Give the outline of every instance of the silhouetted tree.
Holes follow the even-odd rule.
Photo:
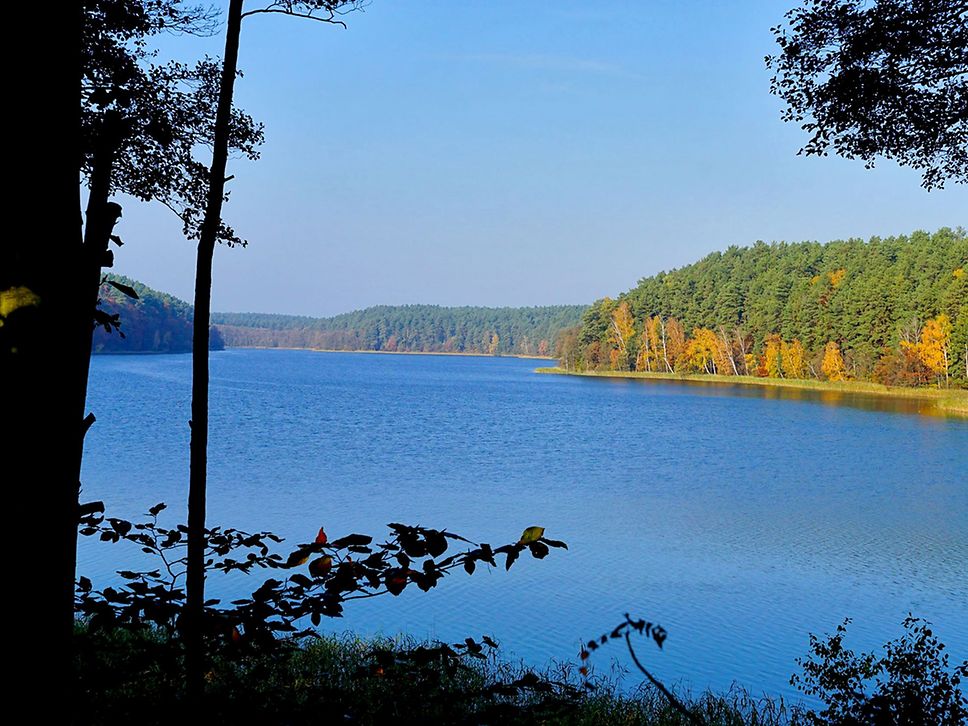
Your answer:
[[[188,165],[187,150],[210,139],[213,113],[211,73],[219,68],[212,62],[189,67],[176,64],[152,65],[147,38],[161,32],[205,33],[212,28],[213,13],[203,7],[185,6],[178,0],[84,0],[59,21],[51,46],[66,49],[68,59],[56,66],[64,72],[33,79],[49,98],[59,98],[65,105],[40,104],[30,118],[56,119],[62,125],[36,146],[42,159],[46,152],[53,161],[46,166],[35,159],[43,183],[31,177],[20,182],[33,196],[52,199],[54,209],[35,216],[36,234],[10,246],[12,253],[2,266],[2,354],[19,396],[11,406],[30,447],[14,440],[12,450],[26,454],[42,432],[47,453],[23,462],[54,531],[51,558],[55,642],[43,649],[53,661],[54,679],[70,689],[70,646],[73,623],[73,595],[81,462],[84,435],[95,419],[84,412],[94,323],[114,328],[118,319],[97,308],[103,268],[113,263],[109,242],[122,243],[112,232],[121,210],[109,197],[117,190],[187,208],[194,204],[191,191],[202,185],[198,175],[205,167]],[[88,188],[86,224],[81,228],[79,177],[84,177]],[[238,116],[244,129],[259,133],[248,117]],[[23,218],[29,217],[26,205],[17,205]],[[118,290],[131,292],[126,286],[115,284]],[[59,34],[67,26],[70,38]]]
[[[870,168],[878,155],[922,171],[924,188],[942,187],[946,179],[968,183],[968,6],[960,0],[878,0],[870,3],[857,0],[805,0],[803,5],[786,13],[786,24],[773,28],[781,53],[767,57],[767,64],[775,71],[770,90],[787,104],[782,119],[799,123],[811,136],[800,152],[809,155],[825,155],[831,150],[846,158],[863,160]]]
[[[112,232],[121,208],[108,200],[112,192],[125,192],[146,201],[159,200],[180,214],[188,229],[198,216],[208,179],[206,167],[192,156],[196,147],[212,143],[220,68],[209,59],[192,66],[174,62],[155,66],[146,39],[161,32],[204,34],[213,31],[214,12],[201,6],[185,6],[178,0],[143,2],[139,0],[87,0],[84,5],[81,39],[81,170],[89,186],[87,218],[79,267],[74,315],[77,344],[70,347],[77,363],[76,401],[83,415],[93,330],[91,318],[108,329],[118,321],[97,308],[103,268],[113,264],[109,241],[121,242]],[[245,114],[228,109],[226,146],[254,157],[262,129]],[[79,480],[84,435],[80,436],[72,453],[74,482]],[[234,234],[219,220],[215,233],[220,239],[235,240]],[[74,580],[74,529],[68,561],[71,588]],[[93,422],[93,416],[86,417],[82,432]]]
[[[79,78],[76,68],[81,10],[73,5],[57,9],[57,21],[42,29],[43,40],[19,46],[9,54],[17,70],[8,74],[5,85],[9,111],[5,165],[11,182],[5,195],[7,215],[0,255],[0,368],[3,374],[3,458],[6,488],[15,510],[43,518],[48,537],[31,537],[31,546],[38,559],[15,564],[10,581],[24,582],[33,575],[36,561],[44,561],[51,576],[36,578],[36,606],[40,615],[57,615],[32,631],[29,645],[15,646],[11,660],[17,664],[8,686],[12,693],[20,694],[35,686],[38,676],[63,685],[60,694],[69,699],[71,661],[68,657],[72,624],[67,599],[74,584],[61,577],[71,556],[69,544],[74,534],[76,487],[68,452],[75,445],[80,418],[73,395],[70,362],[62,355],[71,304],[68,287],[80,242],[78,221],[80,205],[77,164]],[[25,34],[38,27],[38,8],[33,3],[18,3],[4,8],[4,22],[9,34]],[[39,702],[31,707],[33,717],[44,721],[49,704]],[[34,528],[25,521],[22,526],[27,537]]]
[[[203,648],[201,628],[204,610],[204,572],[208,428],[209,346],[213,257],[215,246],[225,230],[221,215],[225,199],[226,167],[233,134],[232,109],[235,81],[238,74],[238,58],[242,19],[260,14],[282,14],[342,26],[338,13],[360,7],[362,0],[277,0],[257,9],[244,11],[244,0],[229,0],[225,42],[212,144],[212,161],[209,169],[204,211],[198,233],[194,311],[189,495],[188,500],[187,604],[185,624],[188,689],[191,699],[200,698],[203,688]]]

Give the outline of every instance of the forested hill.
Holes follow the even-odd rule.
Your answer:
[[[855,239],[826,243],[765,243],[713,253],[695,264],[640,280],[638,286],[614,299],[599,300],[585,312],[581,326],[564,337],[563,364],[570,368],[688,372],[822,379],[870,378],[889,384],[948,383],[968,378],[968,238],[963,228],[887,238]]]
[[[193,311],[192,306],[178,298],[153,289],[135,280],[119,275],[109,275],[107,279],[119,285],[115,288],[110,282],[102,284],[100,311],[109,317],[116,315],[119,328],[108,322],[107,329],[101,324],[95,331],[93,341],[93,353],[151,352],[168,353],[190,352],[192,347],[192,327]],[[210,350],[220,350],[225,346],[217,329],[210,330]],[[137,294],[136,300],[118,288],[129,288]],[[108,320],[101,315],[101,320]]]
[[[377,306],[326,318],[244,313],[214,313],[212,319],[221,332],[227,346],[309,348],[329,350],[474,353],[483,354],[553,355],[560,331],[578,324],[585,306],[574,305],[511,308],[447,307],[431,305],[405,305],[401,306]]]

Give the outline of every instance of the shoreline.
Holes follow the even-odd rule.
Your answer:
[[[377,350],[355,350],[276,346],[225,346],[224,350],[286,350],[331,353],[374,354],[403,355],[422,355],[467,357],[510,358],[551,361],[556,359],[548,356],[517,354],[495,354],[464,352],[430,351],[399,351]]]
[[[935,389],[891,387],[877,383],[862,381],[833,382],[796,379],[796,380],[765,378],[746,376],[727,376],[707,374],[686,374],[619,371],[572,371],[557,367],[541,367],[536,369],[535,373],[587,377],[634,379],[699,384],[736,385],[842,394],[925,401],[930,403],[934,413],[961,418],[968,418],[968,391],[957,389]]]

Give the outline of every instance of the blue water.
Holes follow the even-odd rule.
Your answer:
[[[954,662],[968,658],[968,422],[913,414],[912,404],[859,397],[838,398],[757,389],[534,375],[535,360],[234,350],[213,354],[209,523],[278,532],[292,542],[308,541],[323,524],[331,537],[354,532],[382,535],[391,520],[447,529],[494,545],[516,540],[525,526],[540,525],[571,548],[539,561],[524,557],[511,569],[452,574],[430,593],[416,591],[348,604],[345,618],[323,624],[330,631],[456,639],[490,633],[508,657],[542,666],[553,660],[575,662],[580,642],[616,626],[626,611],[662,624],[670,633],[663,652],[643,641],[639,651],[661,679],[699,689],[740,683],[759,693],[796,696],[787,682],[812,633],[830,632],[846,617],[853,618],[847,645],[867,650],[897,636],[908,611],[932,621]],[[134,517],[159,500],[171,504],[169,523],[182,520],[188,470],[190,360],[187,356],[95,357],[88,405],[99,417],[87,438],[83,500],[103,499],[114,516]],[[79,571],[102,584],[137,556],[122,546],[81,540]],[[627,661],[617,644],[592,661],[600,673],[623,668]],[[215,583],[222,594],[252,590],[257,580]]]

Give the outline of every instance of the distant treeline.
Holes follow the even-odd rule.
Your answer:
[[[447,307],[431,305],[405,305],[401,306],[376,306],[327,318],[247,313],[214,313],[211,319],[221,332],[227,347],[275,347],[370,351],[475,353],[482,354],[553,355],[560,331],[578,324],[585,306],[574,305],[511,308]]]
[[[100,310],[108,316],[117,316],[118,327],[108,324],[110,331],[100,324],[94,334],[93,349],[95,353],[151,352],[164,353],[190,352],[192,348],[192,328],[193,310],[192,306],[176,297],[155,290],[137,281],[120,275],[109,275],[107,279],[116,283],[119,287],[112,286],[109,281],[102,285],[100,295]],[[210,350],[220,350],[224,348],[224,343],[217,330],[212,328],[210,339]],[[122,288],[130,288],[138,295],[137,300],[123,292]]]
[[[963,229],[942,229],[932,234],[925,232],[883,239],[763,244],[713,253],[695,264],[640,280],[638,286],[615,299],[603,298],[586,310],[580,325],[562,336],[558,350],[563,366],[570,369],[688,372],[836,380],[858,378],[896,385],[964,383],[968,377],[968,237]]]

